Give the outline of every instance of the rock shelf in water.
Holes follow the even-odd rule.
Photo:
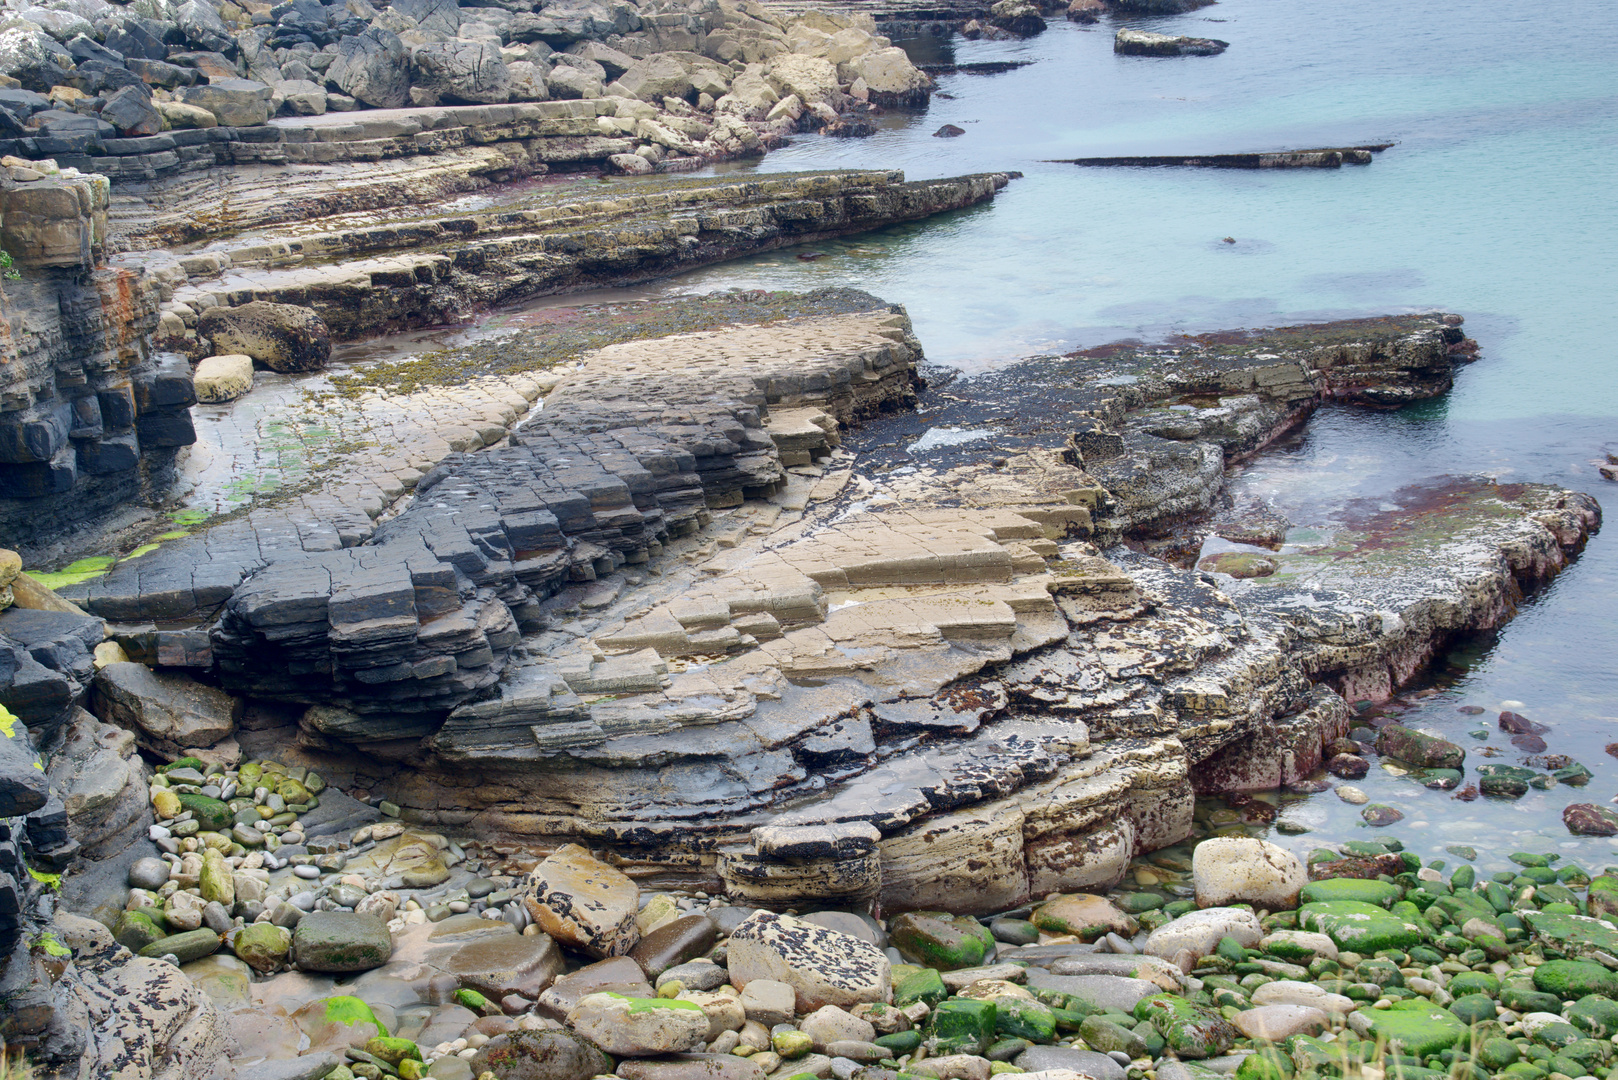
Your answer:
[[[1354,165],[1370,164],[1374,159],[1373,155],[1392,147],[1392,142],[1359,146],[1250,153],[1183,155],[1160,155],[1059,159],[1055,162],[1095,167],[1190,167],[1252,169],[1337,168],[1345,164]]]
[[[1442,393],[1469,352],[1454,317],[1408,316],[1039,359],[951,390],[964,421],[980,406],[1000,418],[994,440],[941,446],[905,469],[867,471],[843,444],[907,428],[920,349],[902,312],[857,293],[808,296],[760,322],[726,327],[608,344],[555,372],[542,407],[495,450],[448,454],[380,525],[356,509],[344,529],[316,533],[283,512],[258,510],[166,547],[80,589],[84,605],[137,657],[217,681],[255,712],[233,737],[245,747],[286,745],[335,784],[397,803],[416,822],[538,844],[581,839],[608,849],[623,869],[772,906],[879,901],[884,909],[1000,910],[1053,890],[1115,884],[1131,858],[1188,836],[1194,791],[1243,791],[1305,782],[1349,724],[1348,700],[1387,698],[1451,636],[1507,619],[1521,590],[1556,573],[1600,519],[1591,499],[1553,488],[1446,477],[1346,521],[1332,536],[1267,552],[1267,577],[1198,572],[1161,559],[1215,507],[1226,462],[1254,452],[1328,400],[1388,406]],[[1211,526],[1242,537],[1245,521]]]

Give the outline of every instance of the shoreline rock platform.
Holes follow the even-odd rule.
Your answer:
[[[674,1053],[722,1052],[750,1077],[880,1069],[975,1077],[1002,1035],[1022,1071],[1131,1069],[1155,1052],[1191,1059],[1351,1013],[1334,988],[1193,1001],[1198,962],[1254,919],[1214,906],[1159,926],[1184,946],[1150,948],[1119,889],[1203,831],[1193,813],[1197,793],[1306,789],[1357,722],[1348,702],[1389,697],[1451,636],[1507,619],[1522,591],[1556,574],[1600,521],[1591,499],[1553,488],[1447,477],[1352,515],[1330,538],[1287,544],[1284,525],[1219,504],[1225,470],[1330,404],[1384,408],[1443,394],[1472,352],[1455,316],[1409,316],[1191,338],[1037,359],[951,387],[949,403],[916,417],[924,358],[903,310],[852,290],[792,297],[741,294],[574,310],[561,337],[519,329],[419,362],[377,365],[346,400],[361,413],[379,386],[422,392],[475,371],[512,397],[483,450],[422,446],[414,488],[341,513],[346,474],[222,520],[64,592],[86,612],[0,611],[0,638],[25,645],[34,692],[5,699],[51,755],[50,789],[32,797],[31,844],[54,819],[61,866],[83,851],[100,857],[64,880],[66,902],[116,929],[32,905],[79,972],[75,998],[34,977],[45,1025],[25,1036],[55,1061],[106,1062],[114,1044],[63,1043],[48,1025],[85,1003],[140,1029],[148,1053],[218,1076],[229,1045],[247,1075],[476,1075],[567,1049],[585,1071],[637,1076]],[[1260,866],[1222,857],[1193,891],[1211,904],[1244,900],[1272,913],[1302,901],[1297,933],[1348,934],[1267,848]],[[902,931],[899,956],[951,967],[1028,960],[918,997],[929,1012],[902,1013],[929,975],[882,951]],[[1580,932],[1553,920],[1533,940],[1563,955]],[[1031,947],[1009,958],[975,913]],[[1064,1058],[1039,1048],[1064,1038],[1039,1009],[1069,1014]],[[744,1043],[753,1015],[793,1026]],[[920,441],[923,430],[973,431],[992,437]],[[1204,553],[1190,538],[1212,533],[1230,546]],[[1397,916],[1390,947],[1415,947]],[[847,909],[882,912],[875,929]]]
[[[1328,401],[1386,407],[1444,393],[1469,347],[1453,316],[1414,316],[1186,340],[1167,348],[1030,360],[973,388],[1002,419],[994,439],[948,446],[902,471],[866,471],[847,446],[909,420],[921,350],[902,311],[858,293],[832,291],[750,314],[744,296],[686,303],[732,305],[722,328],[634,337],[586,351],[544,381],[540,406],[490,450],[448,453],[424,470],[409,496],[311,531],[296,511],[251,510],[67,591],[122,648],[182,686],[194,676],[225,690],[209,734],[225,757],[287,744],[331,783],[396,806],[416,825],[520,843],[589,842],[638,880],[702,889],[761,906],[878,902],[884,910],[997,911],[1054,890],[1116,884],[1132,858],[1188,836],[1193,794],[1304,784],[1348,731],[1351,701],[1387,699],[1453,635],[1499,624],[1524,590],[1554,575],[1600,520],[1588,497],[1551,488],[1444,478],[1401,496],[1404,509],[1366,508],[1326,542],[1185,557],[1183,535],[1214,515],[1226,464],[1258,451]],[[1249,541],[1266,527],[1233,516],[1212,530]],[[472,346],[441,370],[464,371],[497,344]],[[94,676],[111,702],[130,664]],[[1024,405],[1044,418],[1038,430],[1019,427]],[[141,729],[141,715],[98,713]]]
[[[1342,508],[1325,528],[1233,495],[1228,473],[1329,408],[1393,408],[1442,396],[1476,348],[1443,312],[1206,335],[1027,359],[972,379],[930,368],[905,309],[853,289],[679,297],[512,312],[456,334],[477,313],[984,205],[1018,173],[908,181],[898,171],[677,175],[774,150],[796,133],[870,134],[883,110],[925,105],[933,84],[886,35],[937,26],[978,38],[1034,36],[1063,5],[1021,0],[828,12],[716,0],[500,0],[499,4],[48,0],[0,24],[0,230],[24,277],[0,286],[9,362],[0,384],[0,532],[0,650],[0,1038],[40,1078],[160,1080],[985,1080],[1010,1072],[1044,1080],[1608,1080],[1618,1028],[1618,868],[1598,874],[1533,851],[1484,882],[1461,845],[1425,861],[1384,830],[1300,856],[1251,835],[1293,801],[1369,771],[1372,754],[1442,791],[1466,781],[1468,749],[1422,730],[1403,692],[1456,638],[1502,625],[1601,525],[1593,499],[1551,486],[1442,475]],[[1520,767],[1473,761],[1462,799],[1585,784],[1591,771],[1559,753]],[[1122,28],[1117,52],[1207,56],[1226,44]],[[1073,0],[1074,21],[1188,10],[1197,0]],[[1373,147],[1261,155],[1242,167],[1338,167]],[[358,359],[344,346],[404,329],[439,347]],[[1573,836],[1613,835],[1618,814],[1581,802],[1563,814]],[[1505,710],[1498,726],[1524,752],[1548,751],[1546,726]],[[43,581],[23,569],[86,544],[111,549]],[[1402,812],[1340,784],[1367,828],[1388,829]]]

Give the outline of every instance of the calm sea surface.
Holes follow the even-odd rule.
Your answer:
[[[1568,0],[1551,17],[1528,6],[1459,7],[1436,0],[1330,5],[1284,0],[1229,0],[1188,15],[1140,20],[1134,25],[1231,41],[1223,56],[1164,59],[1114,57],[1111,22],[1082,28],[1058,20],[1031,42],[954,42],[955,60],[1034,60],[1002,76],[948,76],[926,114],[889,117],[877,136],[853,141],[807,136],[749,168],[899,167],[912,179],[1009,168],[1025,172],[990,205],[921,224],[819,245],[826,257],[805,263],[787,251],[680,277],[667,289],[859,287],[907,306],[930,359],[977,372],[1014,357],[1167,334],[1434,308],[1462,313],[1483,351],[1446,400],[1387,415],[1336,408],[1321,414],[1298,442],[1245,468],[1235,483],[1267,498],[1299,525],[1328,523],[1344,498],[1385,495],[1421,476],[1473,472],[1578,487],[1615,506],[1618,488],[1595,471],[1606,450],[1618,451],[1618,314],[1618,74],[1610,50],[1618,9],[1600,0]],[[1359,786],[1408,816],[1387,832],[1433,857],[1451,842],[1475,845],[1483,868],[1500,869],[1509,850],[1561,850],[1593,871],[1618,860],[1618,844],[1568,837],[1559,816],[1569,801],[1607,802],[1618,788],[1618,762],[1602,750],[1618,736],[1618,530],[1614,526],[1498,636],[1462,643],[1434,677],[1442,691],[1409,719],[1470,747],[1469,766],[1484,761],[1470,731],[1488,729],[1500,763],[1522,762],[1492,723],[1502,704],[1550,726],[1550,752],[1572,755],[1597,773],[1589,787],[1534,791],[1522,800],[1462,802],[1377,768]],[[1178,169],[1080,169],[1047,159],[1126,154],[1250,151],[1396,141],[1370,167],[1261,173]],[[1384,835],[1361,825],[1357,811],[1328,794],[1286,806],[1283,817],[1316,832],[1277,839],[1302,852],[1323,840]],[[946,122],[966,129],[959,139],[931,137]],[[1483,706],[1482,718],[1458,713],[1458,705]]]

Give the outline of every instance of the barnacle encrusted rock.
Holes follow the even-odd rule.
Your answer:
[[[636,919],[639,891],[634,882],[617,870],[592,857],[583,847],[569,844],[559,849],[537,866],[524,886],[523,901],[531,917],[545,932],[565,944],[597,957],[621,956],[629,952],[640,939]]]
[[[734,930],[728,942],[727,963],[733,985],[743,989],[751,980],[769,980],[790,985],[796,994],[796,1009],[801,1014],[829,1005],[849,1009],[860,1003],[889,1001],[891,994],[891,963],[879,948],[854,937],[785,915],[761,911],[754,914]]]

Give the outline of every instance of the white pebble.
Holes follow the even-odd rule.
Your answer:
[[[293,872],[295,876],[308,880],[317,879],[319,876],[319,870],[315,866],[309,865],[298,865],[293,868]]]
[[[456,1056],[469,1060],[475,1056],[476,1050],[469,1047],[458,1052]]]
[[[149,827],[148,832],[149,839],[154,841],[162,839],[170,838],[171,834],[169,830],[163,826],[155,824]]]

